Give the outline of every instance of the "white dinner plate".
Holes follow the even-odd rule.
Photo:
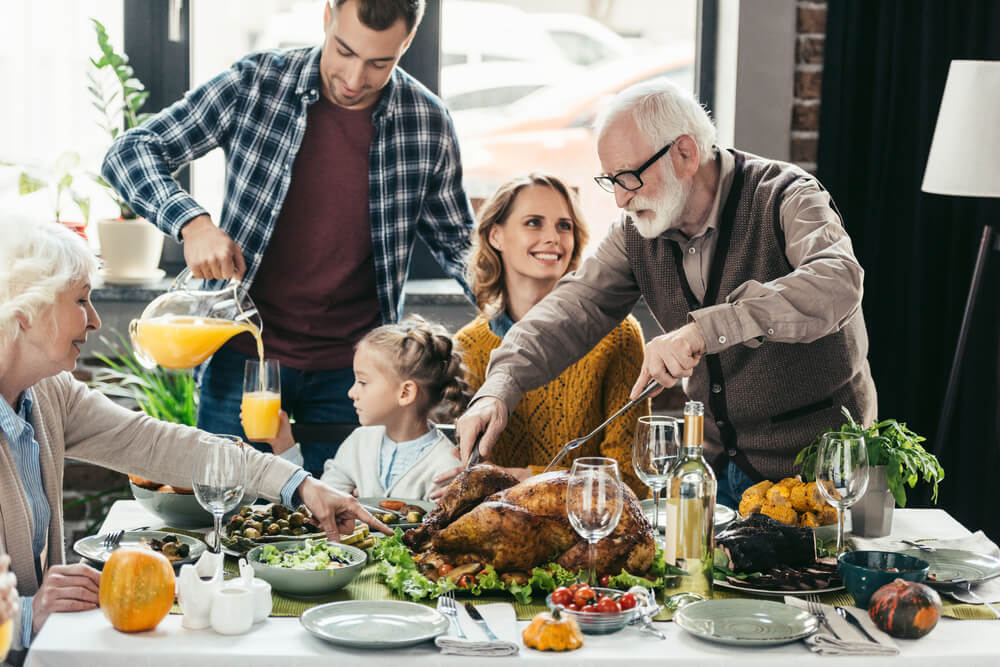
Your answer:
[[[175,565],[195,562],[206,549],[206,544],[202,541],[182,534],[159,531],[140,530],[125,532],[117,547],[134,547],[149,543],[154,539],[160,540],[169,535],[175,535],[179,542],[189,545],[189,557],[170,562]],[[73,545],[74,552],[81,556],[94,561],[102,563],[106,562],[115,548],[108,548],[103,545],[107,534],[99,534],[82,538]]]
[[[956,549],[936,548],[933,552],[914,549],[901,552],[926,561],[930,564],[928,579],[924,582],[932,586],[947,587],[955,586],[954,581],[959,580],[975,585],[1000,576],[1000,559],[991,555]]]
[[[449,625],[448,619],[438,611],[425,605],[409,602],[388,600],[380,601],[364,601],[358,600],[328,603],[307,609],[300,618],[300,622],[307,631],[320,638],[336,644],[357,648],[396,648],[427,641],[447,632]]]
[[[707,600],[686,605],[675,612],[673,619],[679,627],[700,638],[722,644],[744,646],[768,646],[793,642],[808,636],[818,629],[818,621],[816,617],[802,609],[781,603],[756,600],[724,599],[720,600]]]
[[[714,513],[714,524],[716,532],[720,531],[735,519],[737,515],[735,510],[724,505],[716,503]],[[654,509],[653,499],[649,498],[640,501],[640,506],[652,525]],[[666,500],[661,498],[659,512],[659,528],[660,532],[664,532],[665,520]]]
[[[765,596],[772,596],[776,597],[791,596],[796,597],[820,594],[839,591],[845,589],[845,585],[839,585],[831,587],[813,589],[791,590],[778,590],[757,588],[750,586],[739,586],[724,580],[715,580],[712,585],[731,590]]]

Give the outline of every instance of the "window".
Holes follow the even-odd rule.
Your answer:
[[[517,0],[486,2],[464,0],[428,0],[441,3],[440,94],[450,105],[461,145],[466,188],[471,199],[484,198],[509,177],[534,169],[545,169],[561,176],[578,190],[592,233],[591,251],[617,214],[613,198],[598,188],[590,179],[600,171],[591,123],[599,107],[625,86],[655,76],[668,76],[684,87],[693,88],[698,0],[561,1]],[[191,4],[191,86],[196,86],[220,72],[250,50],[320,44],[323,3],[317,0],[193,0]],[[218,218],[224,192],[224,163],[221,151],[214,151],[192,167],[192,190],[199,202]]]
[[[95,184],[90,175],[97,172],[111,138],[99,124],[101,116],[92,106],[87,76],[93,69],[88,59],[98,53],[94,28],[88,17],[98,18],[108,30],[112,43],[120,53],[122,49],[122,0],[50,0],[46,2],[7,2],[0,5],[0,18],[6,27],[0,50],[0,90],[5,91],[4,102],[0,107],[0,200],[0,209],[51,219],[55,216],[55,188],[45,188],[23,197],[18,194],[19,175],[27,170],[43,180],[55,179],[52,167],[64,153],[74,153],[79,156],[79,165],[70,171],[73,191],[90,203],[90,220],[117,215],[117,208],[101,187]],[[67,194],[61,200],[60,218],[67,221],[83,221],[84,215]]]

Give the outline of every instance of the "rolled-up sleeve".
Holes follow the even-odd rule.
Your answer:
[[[850,239],[828,193],[814,181],[809,180],[790,187],[781,204],[780,217],[786,242],[785,253],[793,271],[769,282],[747,281],[731,292],[723,303],[693,311],[688,317],[699,325],[705,339],[707,353],[712,354],[737,344],[755,347],[766,341],[807,344],[840,329],[861,306],[864,272],[854,254]]]

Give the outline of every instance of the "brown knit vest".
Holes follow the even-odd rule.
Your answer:
[[[765,340],[757,349],[738,344],[703,359],[686,385],[689,398],[705,403],[705,452],[718,472],[732,459],[752,477],[778,479],[795,473],[793,462],[797,452],[825,430],[837,428],[845,421],[840,408],[845,405],[856,419],[870,424],[876,417],[876,392],[866,357],[868,340],[860,307],[843,328],[811,343],[772,343]],[[672,331],[686,324],[688,311],[724,302],[727,295],[749,279],[765,283],[793,271],[784,253],[785,241],[779,217],[783,193],[795,181],[814,178],[796,166],[732,150],[735,162],[732,187],[720,214],[718,237],[704,301],[698,304],[687,284],[679,245],[663,236],[645,240],[630,223],[625,226],[626,246],[635,277],[650,310],[664,331]]]

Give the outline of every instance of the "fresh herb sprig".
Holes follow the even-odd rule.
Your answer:
[[[870,466],[885,465],[888,486],[900,508],[906,506],[905,484],[913,488],[920,479],[932,485],[932,502],[937,503],[939,483],[946,477],[943,469],[934,455],[926,451],[920,443],[926,440],[895,419],[884,420],[866,428],[855,420],[845,406],[842,411],[848,421],[838,431],[844,435],[863,436],[866,442]],[[800,467],[807,481],[815,480],[815,467],[822,433],[813,442],[798,453],[794,464]]]

